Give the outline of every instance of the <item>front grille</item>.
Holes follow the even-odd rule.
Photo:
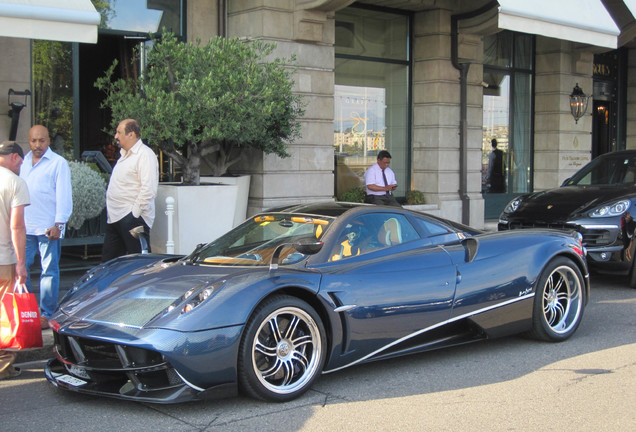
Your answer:
[[[563,230],[572,230],[576,229],[574,226],[565,224],[557,223],[552,224],[548,223],[540,223],[525,221],[516,221],[510,222],[509,229],[517,229],[540,228],[545,228]]]
[[[614,240],[611,231],[604,229],[586,229],[578,226],[565,224],[560,223],[560,224],[539,223],[526,221],[514,221],[509,224],[510,229],[546,228],[566,231],[575,230],[581,233],[583,237],[583,245],[587,247],[597,247],[606,246],[612,244]]]
[[[594,247],[610,245],[612,242],[612,236],[610,231],[605,229],[581,229],[581,233],[583,236],[583,242],[586,247]]]
[[[86,380],[88,376],[92,382],[127,387],[132,387],[139,391],[145,391],[162,390],[184,384],[173,367],[166,361],[160,353],[145,349],[89,339],[67,336],[54,333],[56,350],[59,358],[67,367],[68,372]]]

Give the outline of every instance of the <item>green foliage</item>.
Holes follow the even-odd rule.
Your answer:
[[[358,203],[363,203],[366,196],[366,192],[365,187],[359,186],[348,190],[339,197],[339,201]]]
[[[426,204],[426,201],[424,193],[418,190],[411,190],[407,192],[406,197],[406,204],[409,205],[417,205]]]
[[[236,39],[214,38],[205,45],[179,42],[173,34],[167,33],[155,42],[147,57],[148,65],[146,73],[137,79],[111,81],[116,61],[94,85],[107,93],[103,106],[112,109],[114,124],[125,118],[135,118],[140,122],[143,136],[153,145],[171,157],[183,173],[185,184],[199,184],[200,161],[205,157],[213,169],[213,176],[224,175],[229,167],[240,160],[242,150],[250,148],[288,158],[287,145],[300,136],[300,126],[295,120],[304,114],[300,96],[293,94],[290,63],[296,59],[270,59],[275,45],[255,41],[247,42]]]
[[[83,224],[85,220],[93,218],[100,215],[105,206],[106,181],[97,171],[91,168],[88,164],[82,162],[70,161],[69,165],[71,173],[72,194],[73,202],[73,212],[68,222],[68,226],[73,229],[79,229]]]
[[[64,141],[64,149],[55,148],[66,157],[72,157],[73,149],[73,96],[72,43],[43,40],[34,40],[32,44],[32,64],[34,124],[40,124],[45,126],[53,137],[60,135]]]

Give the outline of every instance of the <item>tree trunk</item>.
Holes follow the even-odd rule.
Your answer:
[[[185,164],[182,168],[183,172],[183,183],[190,185],[200,185],[200,165],[201,159],[200,155],[196,154],[190,154]]]

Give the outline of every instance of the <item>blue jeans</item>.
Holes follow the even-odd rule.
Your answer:
[[[34,261],[35,255],[39,252],[42,271],[40,277],[40,282],[39,286],[40,294],[40,305],[41,315],[49,319],[58,305],[59,285],[59,264],[61,252],[61,240],[49,240],[47,236],[43,235],[27,235],[26,248],[27,286],[30,292],[32,292],[30,274],[30,268]]]

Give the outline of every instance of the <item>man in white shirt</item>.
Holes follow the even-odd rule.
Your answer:
[[[396,206],[400,207],[400,205],[392,195],[392,192],[397,188],[397,184],[394,172],[389,167],[391,159],[389,151],[383,150],[378,153],[377,159],[377,163],[368,168],[365,174],[366,194],[365,203],[380,205]]]
[[[101,261],[105,262],[122,255],[141,252],[140,242],[130,234],[129,230],[142,225],[148,237],[155,217],[155,200],[158,184],[158,164],[156,154],[140,140],[140,125],[135,119],[126,119],[119,123],[115,137],[121,148],[121,155],[112,171],[106,195],[107,223]]]
[[[25,252],[26,234],[24,219],[24,208],[29,205],[29,194],[26,182],[18,176],[24,155],[22,149],[17,143],[10,141],[0,142],[0,301],[6,292],[13,291],[16,281],[21,284],[26,282],[27,276]],[[0,379],[12,378],[20,375],[20,369],[12,366],[16,356],[16,352],[0,350]]]
[[[50,149],[49,131],[43,125],[35,125],[30,129],[28,137],[31,151],[25,156],[20,175],[27,183],[31,198],[31,205],[25,209],[25,218],[27,239],[26,248],[26,263],[28,272],[33,263],[36,255],[40,255],[41,270],[39,287],[40,293],[41,326],[48,329],[48,320],[57,307],[59,291],[59,265],[61,253],[61,239],[64,235],[65,227],[73,208],[71,178],[68,162]],[[30,274],[27,280],[27,286],[31,292]]]

